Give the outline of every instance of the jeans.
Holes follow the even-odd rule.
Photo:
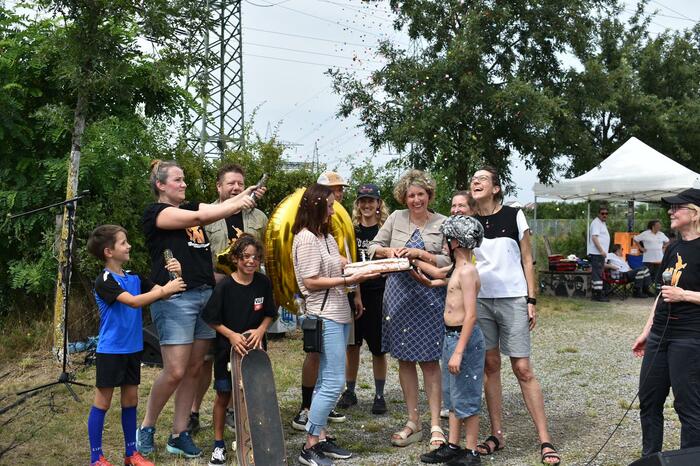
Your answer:
[[[646,456],[662,450],[664,418],[663,414],[664,404],[669,392],[669,388],[673,388],[674,398],[674,408],[681,422],[681,441],[680,448],[700,447],[700,338],[666,338],[660,343],[660,336],[652,333],[647,339],[644,358],[641,366],[639,395],[640,403],[640,417],[642,432],[642,455]]]
[[[345,384],[346,346],[350,328],[350,323],[343,324],[327,319],[323,319],[323,330],[322,353],[320,353],[320,362],[319,371],[306,426],[307,433],[318,437],[327,424],[327,419],[330,412],[335,406]]]
[[[460,331],[446,331],[443,343],[442,366],[442,384],[443,406],[455,413],[456,417],[461,420],[480,413],[481,406],[485,353],[484,337],[479,326],[475,325],[463,353],[459,372],[456,376],[449,372],[448,364],[450,359],[453,355],[460,337]]]

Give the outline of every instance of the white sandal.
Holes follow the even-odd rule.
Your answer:
[[[431,437],[429,441],[429,447],[431,451],[437,450],[437,449],[446,444],[446,437],[444,432],[440,426],[436,425],[431,427]],[[437,445],[433,444],[433,442],[442,442]],[[434,434],[441,434],[439,436]]]
[[[391,441],[392,445],[400,447],[404,447],[416,442],[420,441],[422,438],[422,430],[418,428],[418,425],[412,421],[408,420],[405,425],[412,432],[409,434],[406,433],[405,428],[393,434]],[[394,438],[395,436],[400,438]]]

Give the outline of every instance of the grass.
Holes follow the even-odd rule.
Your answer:
[[[639,360],[631,357],[629,347],[646,319],[648,308],[640,300],[592,305],[589,301],[541,297],[539,301],[537,327],[533,334],[533,363],[543,391],[553,443],[561,449],[566,465],[584,465],[619,420],[636,390]],[[0,360],[0,464],[45,465],[85,464],[88,456],[86,420],[94,389],[77,387],[81,402],[74,402],[64,387],[60,386],[45,391],[6,411],[1,411],[21,399],[14,394],[18,390],[55,380],[61,368],[50,358],[50,324],[44,320],[3,322],[0,333],[3,339]],[[359,405],[349,410],[349,422],[332,425],[334,433],[356,456],[341,463],[345,466],[364,465],[398,466],[419,464],[419,454],[426,451],[429,425],[425,398],[421,391],[420,402],[425,440],[402,449],[390,447],[389,436],[404,424],[406,416],[398,382],[396,361],[390,359],[386,393],[389,413],[378,417],[369,413],[374,391],[370,354],[363,349],[361,370],[357,381]],[[511,466],[539,464],[537,439],[517,384],[505,357],[502,374],[507,448],[485,461]],[[299,336],[268,342],[275,373],[275,380],[287,443],[289,464],[296,464],[296,454],[305,435],[291,429],[290,422],[299,406],[300,369],[303,359]],[[638,457],[640,441],[638,408],[637,402],[611,442],[594,464],[601,465],[628,464]],[[118,398],[117,394],[107,415],[104,437],[105,451],[113,463],[118,464],[123,449]],[[213,394],[210,390],[204,401],[201,416],[204,427],[195,440],[205,449],[205,456],[210,454],[213,431],[210,424]],[[667,421],[666,449],[678,448],[679,425],[669,398],[665,413]],[[158,369],[143,367],[139,397],[141,405],[139,419]],[[94,367],[82,366],[83,355],[74,355],[72,366],[79,381],[94,384]],[[160,416],[156,441],[162,447],[172,419],[172,400]],[[155,460],[158,465],[203,465],[209,457],[190,461],[172,459],[161,449]],[[481,418],[481,440],[489,433],[488,417]],[[227,443],[233,440],[233,434],[226,432]]]

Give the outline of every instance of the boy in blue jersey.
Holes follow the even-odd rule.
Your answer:
[[[170,281],[164,286],[155,285],[148,279],[124,270],[122,265],[128,261],[131,247],[127,241],[126,230],[118,225],[101,225],[92,232],[87,245],[88,251],[106,264],[95,282],[95,297],[99,308],[100,324],[96,360],[96,384],[95,399],[88,418],[88,430],[91,452],[91,466],[111,466],[102,453],[102,434],[106,412],[110,406],[114,387],[121,387],[122,425],[125,442],[125,465],[138,466],[154,466],[135,450],[136,412],[140,374],[141,353],[143,349],[142,320],[141,307],[185,290],[186,286],[181,278]],[[174,258],[165,266],[168,271],[180,274],[180,265]]]

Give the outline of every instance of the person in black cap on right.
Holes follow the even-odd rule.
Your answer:
[[[674,408],[681,422],[680,449],[700,446],[700,189],[688,189],[675,196],[661,198],[669,207],[671,227],[679,233],[679,239],[667,247],[662,260],[657,281],[663,277],[664,284],[654,304],[643,331],[635,341],[632,348],[634,355],[643,358],[640,374],[639,394],[642,437],[642,457],[661,451],[663,445],[664,403],[672,387],[674,396]]]

